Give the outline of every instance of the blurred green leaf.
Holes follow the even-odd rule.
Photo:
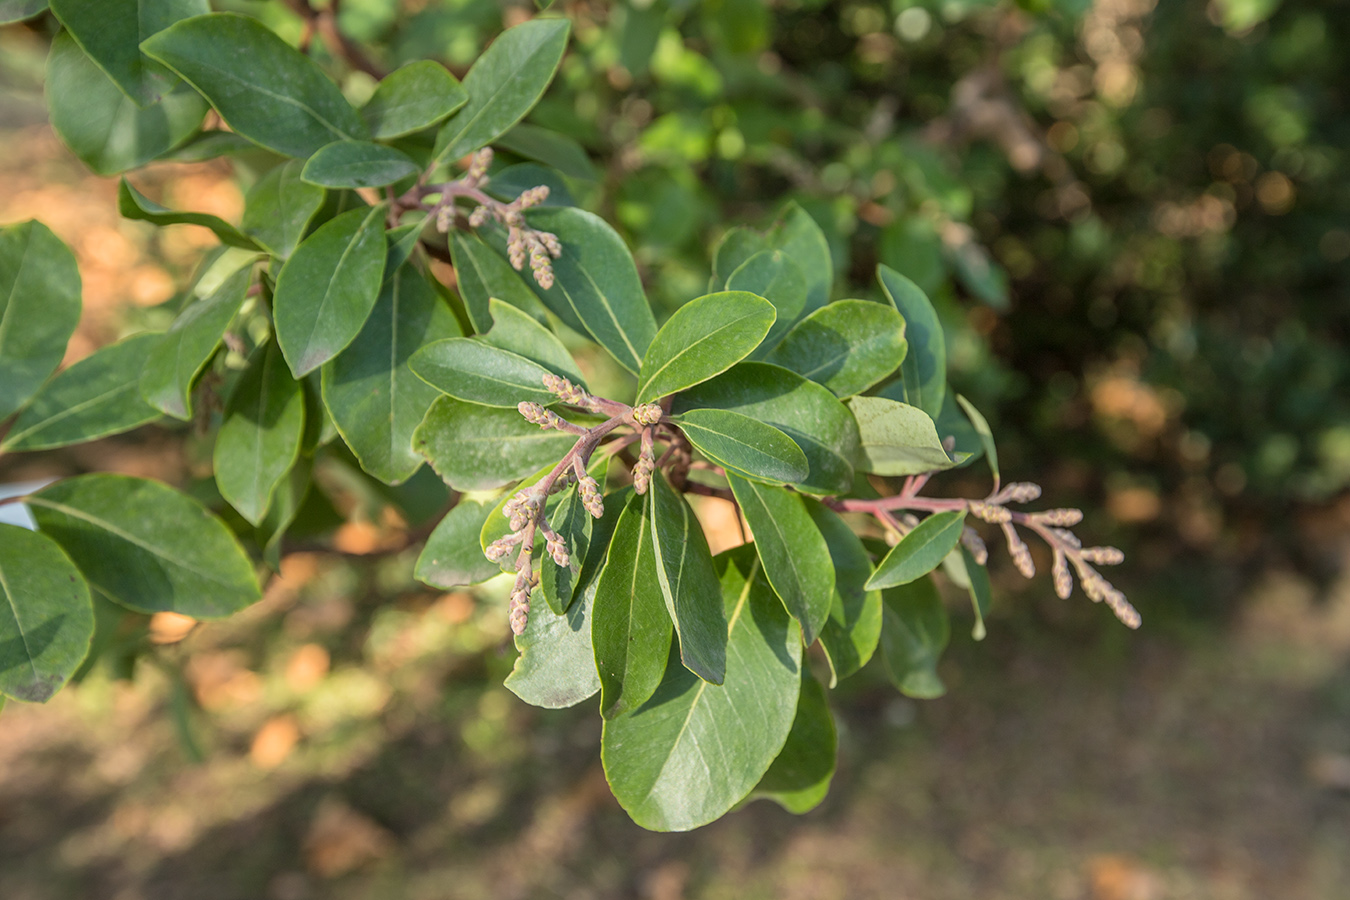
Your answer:
[[[8,417],[27,402],[61,363],[81,313],[81,278],[73,253],[45,225],[34,220],[0,228],[0,306],[0,382],[6,386],[0,393],[0,421]]]
[[[220,218],[210,214],[174,211],[153,202],[138,191],[124,178],[119,182],[118,209],[122,216],[129,219],[147,221],[160,226],[175,224],[189,224],[204,227],[211,231],[226,245],[252,250],[262,249],[254,240]]]
[[[944,695],[947,689],[936,672],[936,664],[949,639],[950,627],[946,610],[931,578],[921,578],[908,584],[887,588],[882,594],[884,602],[881,644],[888,674],[897,688],[905,695],[921,699],[933,699]]]
[[[468,95],[457,79],[440,64],[432,60],[415,60],[400,67],[381,80],[374,93],[361,110],[361,114],[376,140],[389,140],[433,126],[468,102]]]
[[[961,535],[965,520],[965,510],[952,510],[930,514],[901,539],[880,563],[865,585],[869,590],[893,587],[913,582],[937,567],[956,545]]]
[[[159,64],[141,54],[140,45],[144,40],[182,19],[211,12],[208,0],[52,0],[51,11],[99,68],[138,106],[145,107],[158,101],[176,85],[178,78]]]

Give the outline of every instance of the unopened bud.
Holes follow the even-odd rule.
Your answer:
[[[1050,531],[1058,540],[1068,548],[1076,550],[1082,547],[1081,542],[1077,536],[1072,532],[1062,528],[1051,528]]]
[[[494,153],[491,147],[484,147],[474,155],[465,177],[470,182],[479,182],[483,179],[494,158]]]
[[[1124,553],[1115,547],[1104,546],[1106,547],[1093,547],[1083,549],[1080,554],[1083,559],[1089,562],[1102,565],[1117,565],[1124,561]]]
[[[653,403],[649,403],[635,407],[632,414],[634,421],[640,425],[645,426],[652,426],[657,424],[660,420],[663,414],[662,409],[659,404]]]
[[[542,379],[545,388],[559,397],[564,403],[574,406],[588,406],[591,399],[588,393],[583,389],[574,385],[567,379],[548,372]]]
[[[975,562],[980,565],[987,565],[988,551],[984,541],[976,531],[969,527],[965,527],[962,532],[960,540]]]
[[[1062,508],[1042,511],[1031,514],[1031,518],[1041,524],[1059,527],[1069,527],[1079,524],[1083,518],[1082,510],[1071,508]]]
[[[1042,490],[1039,485],[1028,482],[1016,482],[1006,485],[998,495],[1007,501],[1019,503],[1032,502],[1041,496]]]
[[[1035,576],[1035,567],[1029,549],[1011,524],[1007,523],[1002,526],[1007,542],[1010,555],[1015,566],[1022,575],[1029,579]]]
[[[1054,589],[1058,597],[1062,599],[1068,599],[1072,593],[1073,583],[1071,574],[1064,553],[1056,548],[1054,555],[1052,569],[1052,577]]]
[[[512,267],[518,271],[523,269],[527,256],[527,250],[522,230],[513,224],[508,230],[507,251],[509,261]]]
[[[548,252],[552,257],[557,258],[562,255],[562,248],[558,238],[554,233],[540,231],[535,233]]]
[[[565,568],[570,565],[570,556],[564,539],[559,536],[548,538],[547,545],[547,550],[557,566]]]
[[[638,461],[633,470],[633,484],[635,492],[640,495],[645,494],[648,489],[655,466],[654,460],[644,455]]]
[[[532,274],[536,281],[543,289],[548,290],[553,286],[554,278],[551,262],[551,258],[541,243],[536,239],[529,241],[529,260]]]
[[[972,500],[967,502],[971,513],[984,521],[994,524],[1001,524],[1011,521],[1012,516],[1011,512],[1001,507],[977,500]]]
[[[438,207],[436,213],[436,227],[439,232],[443,234],[448,232],[452,227],[455,210],[454,206],[450,204],[446,204]]]
[[[546,185],[540,185],[526,190],[519,195],[516,202],[517,208],[522,209],[526,209],[543,203],[548,197],[550,193],[550,188]]]
[[[548,412],[540,404],[530,401],[522,401],[517,405],[518,412],[529,422],[545,428],[549,427]]]
[[[602,518],[604,511],[603,500],[600,494],[598,484],[594,478],[587,475],[579,480],[579,489],[582,502],[588,513],[595,518]]]
[[[480,228],[487,223],[490,213],[490,209],[485,205],[480,205],[473,210],[469,217],[469,225],[474,228]]]

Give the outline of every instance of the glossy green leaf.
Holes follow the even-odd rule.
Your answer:
[[[215,618],[229,615],[257,601],[261,595],[250,561],[228,528],[197,501],[179,491],[155,481],[112,474],[88,474],[60,481],[30,496],[26,501],[41,531],[56,541],[67,553],[93,588],[125,607],[142,612],[173,611],[198,618]]]
[[[567,176],[583,180],[592,181],[598,177],[596,169],[583,147],[575,140],[561,133],[534,125],[522,123],[517,125],[494,141],[495,146],[544,164]]]
[[[708,291],[712,292],[729,289],[729,281],[735,271],[757,254],[772,249],[764,235],[750,228],[740,226],[731,229],[725,234],[714,251],[713,262],[713,273]]]
[[[952,459],[943,448],[932,419],[917,407],[880,397],[853,397],[847,405],[856,420],[861,440],[861,469],[883,476],[911,475],[951,468],[965,458]]]
[[[559,566],[553,559],[545,557],[541,562],[540,587],[543,597],[554,614],[561,615],[567,611],[574,599],[584,561],[588,553],[594,520],[582,502],[577,488],[573,487],[566,490],[549,515],[549,522],[554,531],[565,540],[569,555],[568,566]]]
[[[644,497],[633,494],[628,497],[610,544],[607,559],[597,585],[592,625],[595,660],[601,683],[601,714],[608,719],[637,708],[647,701],[662,681],[671,649],[673,628],[658,579],[650,516]]]
[[[530,209],[528,219],[532,227],[556,234],[562,246],[562,256],[552,261],[556,284],[550,289],[537,291],[547,306],[565,322],[579,321],[594,339],[628,370],[636,374],[657,331],[655,320],[645,296],[633,259],[622,239],[605,221],[589,212],[569,207]]]
[[[90,590],[72,561],[50,537],[15,525],[0,523],[0,694],[30,702],[45,702],[63,686],[79,667],[90,648],[95,626]]]
[[[35,17],[48,10],[48,0],[0,0],[0,24],[10,24]]]
[[[669,485],[662,474],[658,473],[652,478],[650,516],[657,577],[664,602],[675,628],[683,665],[703,680],[716,684],[723,683],[726,667],[727,625],[720,600],[719,581],[702,527],[684,498]]]
[[[895,372],[906,355],[907,345],[904,335],[905,322],[893,307],[861,300],[842,300],[820,308],[798,323],[766,358],[767,362],[780,365],[828,388],[838,397],[845,398],[863,391]]]
[[[259,525],[269,508],[272,495],[298,456],[304,431],[304,401],[300,384],[293,379],[275,343],[270,342],[255,352],[226,402],[223,421],[217,434],[213,459],[216,482],[223,497],[252,524]]]
[[[584,387],[586,383],[565,345],[554,333],[527,313],[493,297],[489,302],[491,327],[481,339],[489,345],[511,352],[534,362],[553,373],[569,379],[576,385]]]
[[[448,236],[453,266],[457,276],[457,285],[467,313],[475,331],[482,334],[492,327],[493,316],[490,310],[490,300],[495,299],[513,306],[537,319],[543,319],[545,315],[544,305],[505,258],[474,234],[455,231]],[[579,321],[573,327],[578,330],[584,330]]]
[[[833,263],[828,242],[820,227],[811,216],[795,202],[791,202],[785,208],[775,225],[766,236],[768,247],[782,251],[798,266],[806,280],[807,293],[805,311],[809,313],[826,305],[833,285]]]
[[[376,188],[385,186],[418,173],[421,167],[400,150],[367,141],[336,141],[321,148],[305,163],[301,177],[309,183],[330,188]]]
[[[965,520],[965,510],[950,510],[929,515],[899,541],[880,563],[866,585],[867,589],[887,588],[912,582],[936,568],[955,546],[961,535]]]
[[[500,573],[500,567],[484,556],[479,545],[479,534],[494,506],[490,503],[462,499],[439,523],[429,537],[415,565],[414,575],[419,581],[441,589],[477,584]]]
[[[468,94],[455,77],[436,61],[423,59],[407,63],[380,80],[373,94],[360,111],[375,139],[386,140],[409,134],[435,125],[467,102]]]
[[[410,360],[411,369],[416,375],[441,392],[468,402],[489,406],[515,409],[521,401],[531,401],[546,405],[557,402],[558,397],[544,388],[543,379],[552,373],[535,362],[477,339],[454,338],[434,342],[419,349]]]
[[[946,388],[946,350],[944,333],[936,312],[928,298],[912,281],[884,265],[879,265],[877,271],[882,288],[904,319],[909,348],[902,365],[903,382],[906,402],[924,411],[931,418],[936,418],[940,413]]]
[[[450,486],[461,491],[492,489],[524,477],[546,463],[560,459],[575,442],[576,436],[552,430],[544,430],[524,420],[516,410],[485,407],[444,396],[437,399],[414,434],[414,446]]]
[[[295,377],[301,377],[336,356],[357,337],[379,297],[385,269],[384,206],[353,209],[324,224],[298,246],[279,273],[273,303],[273,314],[278,342]]]
[[[205,297],[192,297],[145,359],[139,378],[139,394],[151,406],[167,415],[187,421],[192,415],[191,391],[222,340],[223,334],[241,307],[252,276],[252,266],[243,266]]]
[[[130,430],[160,417],[160,412],[146,403],[139,392],[140,373],[147,356],[161,337],[156,334],[139,334],[103,348],[59,373],[42,387],[15,421],[0,445],[0,451],[41,450],[81,443]]]
[[[635,404],[645,404],[703,382],[723,372],[750,354],[768,332],[774,321],[775,309],[767,300],[746,292],[721,292],[696,299],[680,307],[657,333],[642,359]]]
[[[262,249],[254,240],[220,218],[211,214],[175,211],[159,205],[139,192],[124,177],[119,183],[118,206],[120,214],[127,219],[147,221],[160,226],[179,224],[188,224],[201,226],[211,230],[225,244],[246,249],[258,250]]]
[[[503,684],[522,700],[535,706],[550,709],[571,707],[594,695],[601,688],[592,645],[592,614],[596,587],[593,583],[564,614],[555,613],[539,596],[537,588],[531,600],[531,610],[524,633],[514,639],[520,654]]]
[[[739,475],[776,484],[794,483],[806,479],[810,471],[806,456],[794,441],[779,429],[737,412],[710,408],[690,410],[677,417],[676,422],[693,446],[714,462]]]
[[[803,667],[801,690],[793,723],[783,748],[751,794],[751,799],[762,798],[772,800],[793,814],[804,814],[819,805],[827,794],[836,768],[837,734],[823,688],[811,675],[809,669]]]
[[[518,123],[535,105],[554,76],[567,44],[570,25],[567,19],[534,19],[503,32],[474,63],[462,83],[469,100],[441,129],[437,137],[434,156],[437,163],[455,160],[488,144]]]
[[[873,571],[872,563],[862,543],[849,526],[832,510],[819,502],[806,500],[807,510],[826,542],[835,571],[835,589],[828,617],[820,633],[820,640],[830,666],[831,674],[830,687],[860,670],[871,658],[877,646],[882,624],[882,602],[880,592],[865,587]]]
[[[273,168],[261,177],[247,195],[241,226],[242,230],[278,257],[284,260],[292,254],[303,238],[310,223],[324,203],[326,192],[322,187],[305,182],[300,176],[305,163],[300,160],[291,160]]]
[[[232,130],[262,146],[286,156],[306,158],[334,140],[367,140],[370,134],[360,116],[321,68],[256,19],[231,13],[214,13],[182,21],[156,34],[140,45],[147,55],[167,65],[204,95]]]
[[[602,757],[606,777],[618,802],[641,827],[661,831],[684,831],[711,822],[744,798],[762,778],[783,747],[794,721],[801,675],[801,634],[770,588],[752,548],[745,547],[722,554],[714,560],[721,584],[724,614],[728,624],[727,671],[723,686],[708,684],[680,665],[668,665],[663,682],[646,704],[604,722]]]
[[[764,298],[775,306],[776,319],[768,334],[752,356],[758,359],[768,354],[788,332],[802,315],[806,304],[807,282],[799,266],[783,250],[766,250],[753,255],[738,267],[725,282],[728,291],[746,291]]]
[[[139,49],[142,41],[182,19],[211,12],[208,0],[52,0],[52,12],[99,68],[130,98],[139,106],[147,106],[157,101],[178,82],[178,78],[159,64],[145,57]]]
[[[807,478],[796,485],[803,492],[818,494],[842,494],[851,491],[854,476],[852,462],[860,453],[857,423],[846,407],[825,388],[783,368],[760,362],[742,362],[716,378],[676,395],[671,412],[678,415],[693,409],[711,407],[739,412],[778,428],[794,440],[806,456],[810,470]]]
[[[908,584],[889,588],[883,591],[884,605],[881,645],[887,670],[893,683],[905,695],[921,699],[933,699],[943,695],[947,691],[936,671],[936,665],[949,640],[950,628],[948,617],[932,578],[921,578]]]
[[[815,641],[828,619],[835,589],[835,575],[828,546],[806,509],[805,498],[783,488],[761,485],[730,475],[728,480],[736,500],[754,536],[755,547],[764,565],[768,580],[788,611],[802,626],[803,638],[808,646]]]
[[[992,474],[997,485],[1000,479],[1000,472],[996,445],[988,422],[975,406],[962,395],[956,394],[956,400],[969,418],[979,437]]]
[[[100,175],[110,175],[137,168],[186,141],[199,127],[208,108],[206,101],[188,85],[180,85],[158,102],[141,109],[108,78],[83,51],[69,33],[62,31],[53,39],[47,65],[46,90],[49,113],[54,130],[77,157]]]
[[[0,228],[0,385],[0,420],[5,419],[27,402],[62,362],[68,342],[79,321],[81,310],[81,279],[74,255],[46,226],[35,220]]]

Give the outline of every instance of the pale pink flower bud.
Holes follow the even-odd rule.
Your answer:
[[[482,205],[474,209],[469,216],[469,225],[474,228],[480,228],[486,224],[488,220],[490,212],[489,207]]]
[[[1117,565],[1124,561],[1124,553],[1117,548],[1109,547],[1094,547],[1083,549],[1080,554],[1083,559],[1089,562],[1102,565]]]
[[[994,524],[1001,524],[1011,521],[1012,516],[1010,512],[1002,507],[976,500],[967,501],[971,513],[984,521]]]
[[[962,532],[960,540],[976,563],[980,565],[987,565],[988,551],[984,541],[976,531],[969,527],[965,527]]]
[[[1071,508],[1061,508],[1042,511],[1031,514],[1031,518],[1041,524],[1059,527],[1069,527],[1079,524],[1083,518],[1082,510]]]
[[[1071,574],[1064,553],[1056,548],[1054,552],[1052,571],[1053,584],[1056,594],[1062,599],[1068,599],[1072,593],[1073,583]]]

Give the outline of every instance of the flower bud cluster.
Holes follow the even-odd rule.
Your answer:
[[[509,620],[512,631],[517,636],[523,633],[527,625],[530,608],[529,600],[531,591],[534,585],[534,577],[531,569],[527,564],[518,573],[511,593],[509,611]]]
[[[1015,566],[1023,576],[1029,579],[1035,576],[1035,566],[1028,547],[1010,521],[1001,526],[1004,532],[1010,555]]]
[[[555,413],[534,402],[528,401],[523,401],[518,404],[517,408],[520,413],[528,422],[538,425],[542,430],[555,429],[565,431],[576,431],[577,427],[568,422]]]
[[[634,407],[632,414],[633,420],[638,424],[642,426],[653,426],[659,423],[664,412],[658,403],[649,403]]]
[[[1095,547],[1083,549],[1079,554],[1085,561],[1101,565],[1117,565],[1124,561],[1124,553],[1115,547]]]
[[[545,389],[558,396],[562,402],[568,405],[583,408],[594,412],[599,411],[595,399],[584,389],[575,385],[567,379],[550,373],[543,376],[542,381]]]
[[[583,475],[578,481],[578,487],[581,501],[587,512],[595,518],[601,518],[604,513],[604,505],[597,481],[589,475]]]
[[[651,479],[656,467],[653,433],[651,427],[645,427],[642,433],[641,440],[641,447],[638,460],[632,471],[633,484],[635,492],[640,495],[645,494],[650,487]]]
[[[559,535],[555,533],[547,534],[546,543],[546,549],[557,566],[566,568],[570,565],[570,555],[565,540]]]
[[[484,147],[473,156],[468,169],[463,179],[464,183],[471,187],[481,187],[488,182],[487,172],[494,158],[494,152],[491,147]]]

